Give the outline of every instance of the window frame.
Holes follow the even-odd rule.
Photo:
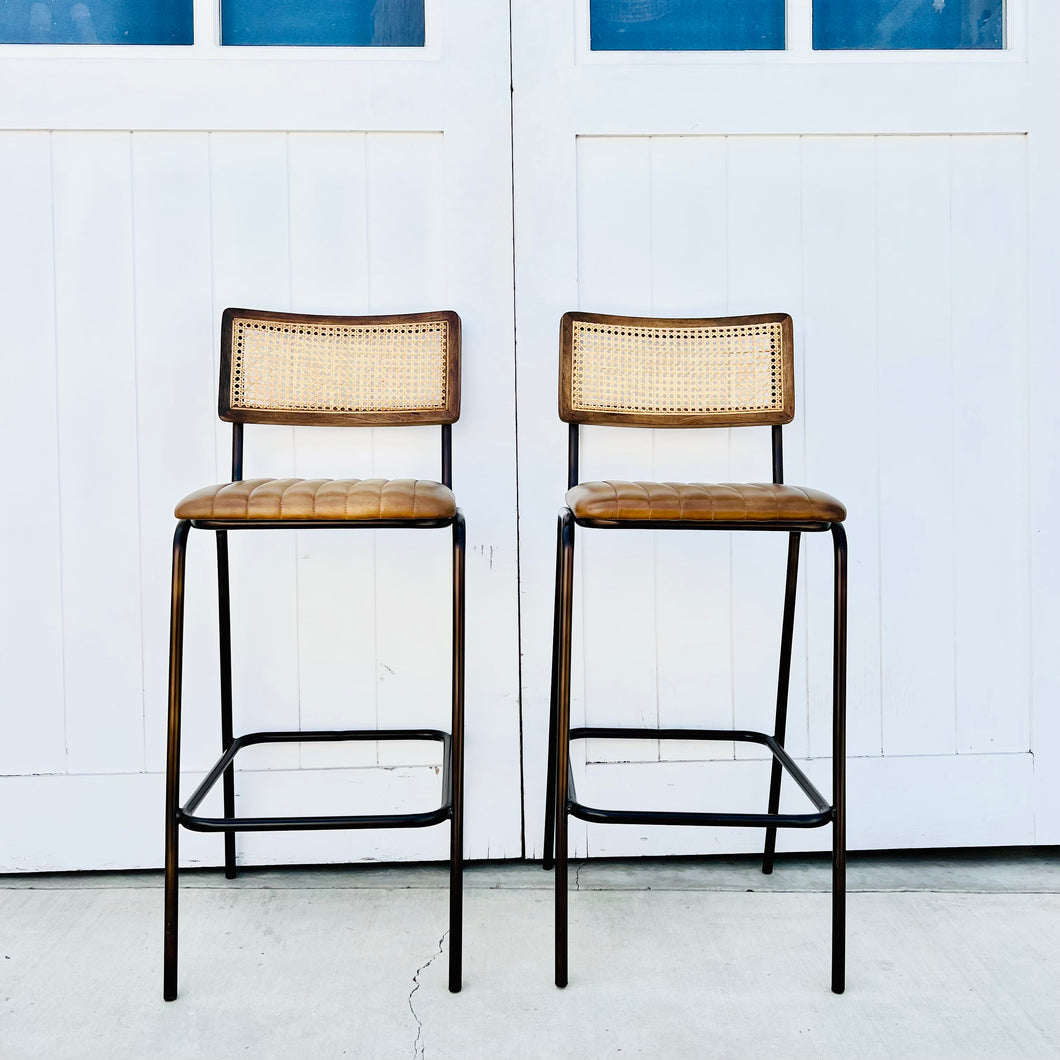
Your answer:
[[[812,43],[812,0],[785,0],[785,50],[711,51],[592,51],[590,44],[589,0],[574,0],[572,26],[576,64],[581,65],[611,65],[656,66],[750,64],[772,65],[839,64],[885,64],[1026,63],[1028,35],[1027,18],[1029,0],[1005,0],[1005,45],[1000,49],[852,49],[814,50]]]
[[[437,61],[441,59],[442,19],[442,0],[425,0],[425,42],[422,47],[334,45],[221,45],[220,40],[220,0],[192,0],[192,44],[54,44],[0,43],[0,59],[70,59],[104,61],[118,58],[180,61],[199,60],[225,61],[240,60],[285,60],[303,62],[307,60],[369,62]]]

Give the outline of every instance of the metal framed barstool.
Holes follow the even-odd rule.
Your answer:
[[[568,425],[568,490],[558,523],[551,701],[546,789],[544,869],[556,868],[555,983],[562,988],[568,982],[568,816],[590,822],[617,824],[753,827],[765,829],[763,872],[772,873],[777,829],[832,826],[832,991],[842,994],[845,984],[845,709],[847,618],[847,552],[843,504],[823,492],[783,484],[782,426],[794,418],[792,320],[783,314],[703,319],[642,318],[580,313],[565,314],[560,325],[559,415]],[[576,527],[599,529],[770,531],[788,534],[787,567],[774,733],[743,730],[570,726],[572,616]],[[766,812],[650,811],[598,808],[578,802],[570,762],[570,741],[594,738],[751,742],[767,747],[773,757]],[[772,483],[579,482],[579,431],[581,424],[657,428],[771,426]],[[803,532],[831,534],[834,558],[832,752],[832,798],[826,800],[784,749],[800,543]],[[779,813],[781,781],[786,771],[813,805],[808,813]]]
[[[464,617],[465,523],[452,491],[451,425],[460,415],[460,318],[453,312],[351,317],[303,315],[228,308],[222,322],[219,416],[233,424],[231,481],[197,490],[177,504],[172,566],[165,844],[164,999],[173,1000],[177,993],[179,828],[224,834],[225,876],[234,879],[236,832],[425,827],[450,823],[449,990],[460,991],[462,955],[462,868],[464,725]],[[451,529],[452,541],[452,665],[450,729],[389,729],[233,733],[231,628],[228,564],[228,532],[238,530],[300,530],[321,529]],[[256,817],[235,816],[235,760],[239,750],[258,743],[396,741],[434,741],[442,746],[441,800],[435,808],[417,813]],[[348,426],[441,425],[441,481],[402,479],[243,479],[244,425],[248,423]],[[213,531],[216,539],[219,613],[221,733],[222,755],[182,807],[179,800],[185,558],[191,528]],[[223,816],[210,818],[196,811],[218,779],[222,782]]]

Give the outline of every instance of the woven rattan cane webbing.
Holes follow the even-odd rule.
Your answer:
[[[790,318],[783,315],[729,318],[698,321],[611,317],[587,314],[569,314],[564,319],[563,363],[561,371],[561,418],[575,422],[610,422],[660,426],[679,426],[790,422],[794,414]]]
[[[225,328],[228,380],[222,379],[222,416],[227,419],[290,422],[338,422],[441,423],[454,421],[458,398],[453,360],[458,356],[453,313],[382,318],[331,318],[231,311],[230,329]]]

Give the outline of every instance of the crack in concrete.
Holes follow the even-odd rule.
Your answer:
[[[437,951],[430,956],[427,961],[418,968],[413,977],[414,985],[408,997],[408,1005],[417,1026],[417,1032],[414,1044],[413,1060],[421,1060],[425,1055],[425,1046],[423,1040],[423,1024],[416,1011],[413,1001],[413,996],[420,988],[419,976],[443,953],[445,939],[449,933],[447,929],[439,940]]]
[[[585,859],[577,863],[575,873],[574,888],[575,892],[580,890],[580,875],[583,867],[588,863]]]

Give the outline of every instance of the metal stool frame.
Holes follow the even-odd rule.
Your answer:
[[[845,989],[845,885],[846,868],[845,745],[847,625],[847,542],[843,523],[772,521],[759,525],[748,522],[637,521],[578,518],[565,506],[558,518],[552,672],[547,769],[543,869],[555,869],[555,984],[564,988],[568,981],[568,816],[595,823],[744,827],[765,828],[762,872],[773,872],[777,828],[832,827],[831,990],[840,995]],[[624,529],[786,532],[788,536],[787,565],[774,731],[770,734],[747,730],[688,729],[590,726],[570,727],[571,650],[576,526],[595,529]],[[595,738],[757,742],[771,750],[772,766],[766,813],[681,812],[602,809],[578,802],[570,760],[570,741]],[[784,748],[801,533],[831,532],[834,561],[833,595],[832,802],[825,799]],[[814,813],[779,813],[781,781],[785,770],[814,805]],[[568,489],[579,483],[579,422],[568,422]],[[772,425],[772,482],[783,484],[783,442],[781,425]]]
[[[465,605],[465,520],[459,508],[452,518],[348,521],[179,519],[174,535],[172,559],[165,826],[165,908],[163,998],[169,1002],[177,997],[179,829],[223,833],[225,877],[235,879],[235,832],[428,827],[450,821],[449,991],[460,992],[462,977],[462,924]],[[231,622],[227,534],[233,530],[380,529],[435,529],[448,527],[452,530],[452,702],[450,731],[431,729],[310,730],[290,732],[262,731],[233,736]],[[240,749],[259,743],[373,741],[437,741],[443,748],[442,798],[437,808],[417,813],[256,817],[243,819],[235,815],[234,761]],[[221,732],[222,754],[182,807],[179,800],[185,569],[188,538],[191,528],[214,531],[216,538],[219,629]],[[441,483],[451,489],[452,475],[451,423],[441,424]],[[231,482],[243,480],[243,422],[233,422]],[[223,817],[198,816],[195,810],[220,778],[222,782]],[[451,323],[459,337],[459,319],[451,313]]]

